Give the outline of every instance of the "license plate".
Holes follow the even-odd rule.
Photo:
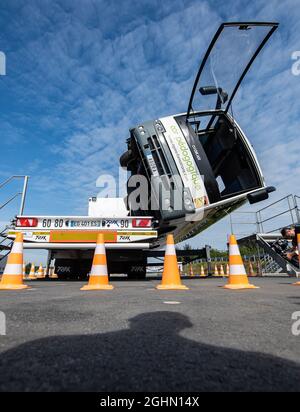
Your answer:
[[[68,229],[72,230],[85,229],[105,230],[120,229],[128,229],[132,228],[131,220],[127,219],[84,219],[70,218],[66,219],[52,218],[48,218],[39,220],[39,227],[45,229]]]

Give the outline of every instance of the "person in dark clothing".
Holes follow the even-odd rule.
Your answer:
[[[299,233],[300,235],[300,225],[294,225],[296,226],[291,226],[283,228],[281,232],[282,235],[284,239],[291,240],[292,242],[292,247],[289,252],[286,253],[286,255],[287,259],[294,263],[299,264],[299,257],[298,244],[297,237]]]

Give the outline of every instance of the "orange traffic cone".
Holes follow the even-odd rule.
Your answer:
[[[251,277],[255,277],[256,275],[254,271],[253,265],[251,261],[249,261],[249,276]]]
[[[30,272],[28,278],[28,280],[36,280],[37,276],[36,278],[35,267],[34,263],[32,263],[31,266]]]
[[[165,254],[164,267],[162,278],[162,283],[156,287],[161,290],[188,290],[187,286],[182,285],[178,267],[173,235],[167,235],[167,242]]]
[[[237,290],[242,289],[255,289],[259,287],[249,284],[249,282],[245,269],[240,253],[235,236],[231,234],[229,242],[229,260],[230,268],[229,279],[229,283],[223,287],[229,289]]]
[[[23,233],[18,233],[15,240],[12,248],[7,260],[6,266],[0,283],[0,289],[2,290],[6,289],[7,290],[21,290],[29,287],[23,283]]]
[[[216,264],[214,267],[214,276],[217,277],[219,276],[218,268]]]
[[[298,250],[299,266],[300,269],[300,234],[297,235]],[[296,286],[300,286],[300,282],[297,282],[293,285]]]
[[[40,265],[38,270],[37,279],[43,279],[45,277],[44,270],[42,265]]]
[[[194,277],[195,276],[192,265],[190,265],[190,268],[189,273],[190,277]]]
[[[229,275],[230,270],[229,265],[228,263],[226,266],[226,277],[230,276]]]
[[[85,291],[94,290],[110,290],[114,289],[114,286],[110,285],[108,275],[106,253],[104,239],[104,234],[99,234],[97,238],[97,243],[94,256],[91,272],[89,278],[89,284],[80,289]],[[178,267],[177,265],[177,270],[179,270]]]
[[[201,265],[200,268],[200,277],[205,277],[205,271],[203,265]]]
[[[223,266],[221,263],[220,268],[220,272],[219,272],[221,277],[224,277],[225,275]]]

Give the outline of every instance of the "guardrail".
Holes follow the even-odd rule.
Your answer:
[[[287,225],[286,222],[283,225],[282,223],[274,229],[270,230],[265,228],[265,224],[274,220],[278,221],[278,218],[289,215],[289,219],[288,224],[292,224],[300,223],[300,218],[299,209],[297,201],[300,197],[293,195],[289,195],[282,198],[263,208],[256,212],[257,216],[257,220],[260,233],[272,233],[280,230],[283,226]],[[274,215],[263,218],[263,213],[267,212],[269,216],[270,208],[283,204],[284,209]]]
[[[233,233],[238,236],[246,236],[250,234],[248,233],[254,234],[252,233],[257,233],[259,230],[259,225],[258,225],[256,212],[235,212],[231,214],[230,215],[230,219],[231,233]],[[242,216],[243,219],[238,221],[234,221],[234,216],[236,216],[237,215]],[[236,226],[241,227],[243,227],[243,232],[238,232],[237,233]],[[246,220],[248,216],[252,220],[250,221]]]
[[[0,262],[7,257],[10,252],[11,247],[13,243],[12,241],[7,239],[4,235],[5,232],[7,228],[7,225],[0,233],[0,257]],[[1,252],[5,252],[3,253],[1,253]]]
[[[282,227],[296,224],[300,224],[300,196],[290,194],[290,195],[284,197],[255,212],[235,212],[230,215],[231,232],[240,237],[242,236],[246,236],[257,233],[264,233],[266,234],[280,231]],[[236,215],[243,216],[243,219],[233,220]],[[243,232],[239,232],[236,228],[244,228]],[[270,227],[274,221],[276,223],[276,227]],[[249,219],[245,218],[249,215]],[[273,215],[272,212],[272,207],[273,209]]]
[[[21,199],[19,213],[20,216],[23,215],[25,204],[27,191],[28,183],[29,176],[25,175],[14,175],[12,176],[11,176],[0,184],[0,189],[1,189],[10,183],[12,180],[17,179],[23,179],[23,188],[21,192],[16,193],[2,204],[0,206],[0,210],[10,203],[16,198],[21,195]]]
[[[294,195],[294,203],[297,219],[300,224],[300,196],[296,195]]]
[[[13,175],[4,181],[0,183],[0,190],[7,185],[12,181],[16,179],[23,179],[23,187],[22,191],[15,193],[1,204],[0,205],[0,211],[18,197],[21,196],[19,215],[23,215],[25,205],[29,176],[25,175]],[[10,253],[10,249],[13,241],[8,240],[5,236],[5,231],[7,227],[5,227],[0,233],[0,251],[5,252],[0,254],[0,261],[6,258],[6,256]]]

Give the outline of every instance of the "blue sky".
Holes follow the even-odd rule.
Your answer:
[[[237,97],[234,107],[236,118],[255,147],[268,184],[276,186],[278,192],[271,197],[275,199],[286,194],[300,192],[298,188],[300,172],[299,106],[300,76],[293,76],[291,72],[293,51],[300,50],[300,1],[292,0],[249,1],[137,0],[1,0],[0,11],[0,50],[7,55],[7,76],[0,76],[0,120],[1,154],[0,181],[13,174],[29,174],[31,178],[26,212],[32,214],[86,214],[88,196],[97,194],[96,179],[102,173],[115,173],[119,158],[124,150],[129,127],[142,121],[186,110],[189,96],[201,58],[211,38],[222,21],[279,21],[280,28],[256,62]],[[208,242],[221,247],[225,244],[229,223],[225,221],[194,240],[193,244],[198,246]],[[6,221],[17,211],[17,203],[0,212],[0,222]],[[2,201],[18,188],[16,183],[0,193]]]

